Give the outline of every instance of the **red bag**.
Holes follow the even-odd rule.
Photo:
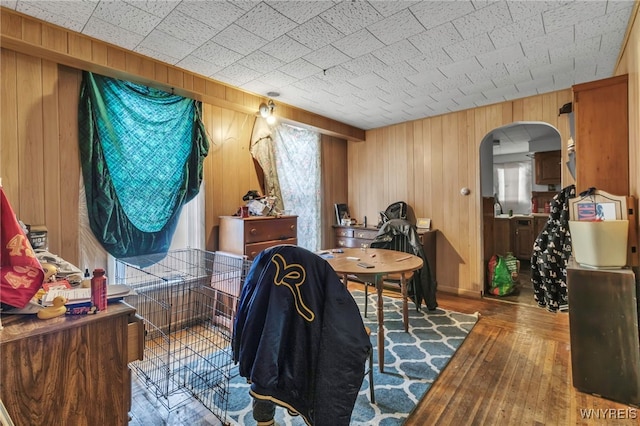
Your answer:
[[[3,189],[0,186],[0,302],[18,308],[24,308],[41,287],[44,280],[44,272],[33,250],[29,241],[17,219]]]

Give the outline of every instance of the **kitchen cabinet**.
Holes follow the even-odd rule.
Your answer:
[[[628,82],[627,74],[610,78],[573,86],[575,123],[576,190],[578,193],[592,187],[617,195],[625,195],[629,194]]]
[[[259,253],[265,249],[276,245],[285,244],[297,245],[297,216],[255,216],[247,218],[236,216],[220,216],[219,249],[220,251],[244,255],[250,260],[254,259]]]
[[[524,218],[516,217],[511,219],[513,232],[513,253],[516,258],[522,260],[527,260],[531,259],[533,249],[534,235],[533,218]]]
[[[535,173],[535,182],[539,185],[546,185],[561,184],[561,150],[556,151],[538,152],[534,153]]]
[[[507,217],[503,218],[496,217],[494,220],[494,253],[501,256],[505,256],[509,252],[513,252],[512,245],[512,236],[511,219]]]
[[[13,421],[18,425],[128,425],[131,404],[131,374],[127,363],[142,358],[144,332],[141,319],[135,315],[135,309],[124,302],[110,303],[107,310],[94,315],[63,316],[41,321],[34,315],[8,315],[2,317],[3,330],[0,334],[0,375],[2,382],[0,397]]]
[[[543,229],[546,224],[549,217],[548,215],[534,215],[533,222],[533,237],[534,241],[539,236]]]

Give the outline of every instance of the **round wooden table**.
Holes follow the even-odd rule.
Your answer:
[[[384,322],[382,293],[383,287],[383,277],[392,274],[398,274],[400,278],[401,293],[403,300],[403,320],[405,331],[408,331],[408,302],[406,280],[407,275],[423,267],[423,260],[418,256],[398,251],[383,249],[374,249],[344,248],[342,253],[330,253],[334,257],[325,258],[335,271],[343,277],[343,281],[346,286],[348,275],[355,275],[367,282],[372,279],[376,286],[377,298],[378,344],[378,358],[380,371],[384,372]],[[365,268],[357,264],[366,263],[372,265],[372,268]]]

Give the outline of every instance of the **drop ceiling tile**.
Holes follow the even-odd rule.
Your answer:
[[[340,84],[345,82],[356,77],[357,75],[343,66],[343,64],[331,68],[322,72],[321,78],[325,79],[335,84]]]
[[[563,28],[569,27],[581,21],[593,19],[604,14],[606,10],[606,2],[598,1],[575,1],[567,4],[561,7],[543,12],[543,19],[545,28],[548,33],[557,31]]]
[[[494,64],[496,65],[487,68],[483,68],[475,72],[471,72],[465,73],[474,84],[480,84],[483,82],[488,82],[492,81],[509,76],[509,73],[506,68],[504,64]]]
[[[0,5],[9,9],[15,10],[17,6],[17,0],[2,0],[1,2],[0,0]]]
[[[514,21],[527,21],[537,16],[537,17],[541,18],[542,12],[555,8],[560,7],[568,3],[555,0],[549,1],[507,1],[507,5],[509,9],[511,16]]]
[[[388,65],[393,65],[414,57],[423,55],[412,43],[405,39],[384,47],[372,52],[373,55]]]
[[[130,5],[154,15],[160,18],[163,18],[170,14],[181,2],[177,0],[149,1],[130,0],[125,2]]]
[[[291,62],[309,53],[310,49],[287,35],[284,35],[276,39],[261,47],[260,50],[284,62]]]
[[[350,34],[378,21],[383,18],[381,14],[367,2],[360,2],[345,1],[337,3],[335,6],[321,13],[320,17],[325,21],[344,34]]]
[[[477,55],[476,58],[482,65],[484,67],[488,68],[493,67],[497,64],[501,64],[507,62],[513,62],[525,57],[520,43],[517,43],[512,45],[503,47],[492,51]]]
[[[518,92],[529,92],[533,91],[537,93],[545,93],[551,90],[545,90],[544,87],[552,87],[554,83],[552,75],[546,75],[542,77],[525,82],[517,83],[516,86]]]
[[[194,50],[191,54],[199,58],[220,66],[224,68],[230,65],[243,57],[240,54],[224,47],[212,41],[209,41]]]
[[[255,51],[244,57],[236,62],[239,64],[256,71],[262,74],[268,73],[276,69],[285,63],[265,53],[260,51]]]
[[[232,24],[235,20],[239,18],[245,13],[244,10],[237,6],[237,3],[222,1],[190,1],[186,2],[182,1],[175,9],[181,12],[208,25],[208,26],[220,31]]]
[[[358,76],[350,80],[349,79],[349,83],[359,88],[363,89],[376,87],[376,86],[385,84],[387,81],[378,75],[374,73]]]
[[[418,20],[427,30],[434,28],[451,21],[457,18],[468,14],[474,12],[475,8],[470,1],[420,1],[410,7],[411,12],[415,15]]]
[[[566,44],[573,44],[575,40],[574,37],[574,30],[572,26],[568,26],[568,27],[560,29],[556,31],[537,38],[523,41],[521,43],[525,56],[536,56],[544,52],[544,53],[548,52],[549,47]]]
[[[437,102],[441,102],[447,100],[451,100],[456,97],[463,95],[461,91],[456,87],[450,87],[445,90],[441,90],[441,91],[433,93],[429,96]]]
[[[242,89],[249,92],[260,96],[266,96],[267,93],[274,90],[274,86],[257,79],[248,82],[243,85]],[[284,101],[280,98],[277,99],[286,104],[286,101]]]
[[[496,85],[490,80],[482,80],[482,81],[463,86],[459,88],[462,93],[467,96],[480,93],[489,90],[496,88]]]
[[[438,47],[445,47],[462,41],[463,39],[452,23],[446,23],[437,27],[417,34],[413,36],[409,37],[409,41],[422,52],[427,52],[433,50]]]
[[[212,77],[236,86],[240,88],[243,84],[256,79],[261,75],[255,71],[241,65],[235,63],[217,72]]]
[[[473,83],[466,74],[459,74],[457,75],[433,81],[433,85],[434,85],[443,91],[454,89],[458,90],[462,86],[466,86]]]
[[[482,103],[487,101],[486,97],[480,92],[474,92],[473,94],[469,94],[458,96],[453,97],[453,101],[457,104],[465,108],[465,109],[469,109],[475,107],[478,103]]]
[[[345,35],[319,17],[316,17],[291,30],[286,34],[311,49],[318,49],[343,37]]]
[[[196,46],[185,42],[177,38],[158,30],[154,30],[146,37],[142,41],[139,46],[160,52],[167,51],[171,52],[171,55],[180,59],[184,58],[195,50]]]
[[[351,58],[355,58],[367,54],[384,46],[384,44],[374,37],[370,32],[365,29],[353,33],[343,38],[332,43],[333,46]]]
[[[421,2],[417,1],[409,1],[403,0],[401,1],[372,1],[371,4],[382,16],[387,17],[393,15],[402,10],[410,7]]]
[[[617,32],[606,32],[602,34],[602,38],[600,46],[600,53],[604,52],[606,56],[611,55],[615,55],[617,58],[617,53],[621,50],[624,39],[624,34]]]
[[[340,51],[331,45],[327,45],[304,56],[304,59],[322,69],[328,69],[339,64],[349,61],[351,58]]]
[[[419,72],[427,71],[435,69],[438,67],[446,65],[452,63],[453,61],[449,55],[441,48],[440,48],[424,53],[424,55],[414,58],[408,59],[407,62],[415,69]]]
[[[489,36],[496,48],[500,48],[515,44],[515,43],[544,36],[545,32],[541,15],[536,15],[527,20],[513,22],[512,24],[497,28],[489,32]]]
[[[275,1],[266,1],[267,4],[298,24],[301,24],[313,18],[328,9],[335,5],[330,1],[285,1],[277,0]]]
[[[242,28],[237,25],[233,24],[223,30],[211,39],[211,40],[224,47],[241,54],[246,55],[258,49],[267,43],[266,40]]]
[[[448,78],[450,78],[462,74],[466,74],[475,73],[483,69],[482,65],[478,61],[475,56],[471,58],[442,66],[438,69]]]
[[[106,41],[113,44],[124,47],[130,50],[134,50],[143,40],[144,36],[140,34],[125,30],[114,25],[96,18],[90,18],[90,19],[83,32],[83,34]]]
[[[177,66],[184,69],[189,70],[198,74],[205,76],[209,76],[213,74],[222,69],[222,67],[220,66],[204,60],[193,55],[189,55],[184,58],[175,64]]]
[[[258,78],[258,80],[266,84],[268,84],[273,88],[282,88],[294,83],[298,79],[294,77],[284,73],[279,70],[274,70],[267,73]]]
[[[407,8],[389,17],[368,26],[367,29],[380,40],[387,45],[392,44],[402,39],[407,38],[424,31],[424,28]]]
[[[549,49],[549,54],[551,62],[560,61],[570,57],[577,57],[585,55],[590,56],[599,50],[601,42],[601,36],[599,35],[585,40],[583,39],[576,43],[561,44],[552,46]]]
[[[506,95],[512,95],[517,92],[516,85],[505,85],[505,86],[494,88],[496,89],[490,89],[483,92],[484,96],[488,99],[494,100],[493,103],[496,103],[495,99],[503,99],[504,101]]]
[[[478,36],[494,29],[499,28],[505,25],[509,25],[512,21],[506,2],[503,1],[499,2],[491,3],[487,6],[455,19],[451,21],[464,39],[474,38]]]
[[[561,61],[557,61],[550,64],[530,68],[530,73],[534,79],[538,79],[542,78],[546,75],[564,72],[568,73],[572,73],[574,70],[574,62],[573,58],[569,58]]]
[[[89,19],[96,3],[92,5],[91,10],[87,10],[83,7],[74,14],[67,14],[57,8],[54,2],[49,2],[45,1],[41,2],[27,3],[22,1],[17,4],[16,10],[27,15],[49,22],[62,27],[68,28],[77,32],[82,32],[85,25]]]
[[[199,46],[206,42],[219,32],[217,30],[179,11],[173,11],[164,19],[159,24],[157,28],[165,33],[177,38],[192,45]]]
[[[530,81],[532,78],[530,71],[527,69],[517,73],[510,73],[506,75],[497,77],[492,79],[496,87],[499,87],[507,85],[514,85],[523,82]]]
[[[298,25],[296,23],[268,5],[263,2],[258,2],[256,6],[249,10],[236,21],[236,24],[248,31],[266,40],[270,41],[274,40]]]
[[[597,17],[592,19],[579,22],[575,24],[575,36],[577,40],[592,37],[601,33],[609,33],[614,29],[627,28],[630,15],[630,10],[627,8],[620,8],[609,14]],[[623,33],[615,29],[616,34],[620,34],[621,38],[625,36]],[[623,4],[627,2],[619,1]]]
[[[381,69],[386,66],[383,62],[372,54],[367,54],[355,59],[353,59],[343,63],[342,66],[346,69],[357,75],[361,75],[369,73],[373,70]]]
[[[312,75],[321,73],[322,69],[301,58],[296,60],[281,67],[279,70],[287,74],[297,78],[302,79],[308,77]]]
[[[405,79],[406,76],[417,74],[417,71],[410,65],[405,61],[404,62],[400,62],[390,66],[386,66],[379,68],[375,69],[374,72],[392,83],[389,85],[392,87],[399,81],[405,81],[405,84],[409,84],[408,80]]]
[[[417,74],[406,77],[409,81],[417,86],[423,86],[428,85],[437,81],[441,80],[446,77],[437,69],[433,70],[423,71]]]
[[[134,50],[136,52],[140,54],[157,60],[169,64],[176,64],[181,59],[177,58],[174,58],[165,53],[145,47],[141,46],[137,46]]]
[[[160,23],[161,18],[124,2],[118,2],[114,1],[108,2],[103,1],[98,4],[91,16],[97,18],[123,29],[146,36],[151,33],[156,26]]]
[[[465,40],[459,43],[445,47],[444,50],[454,61],[464,60],[470,56],[478,55],[495,50],[495,47],[489,38],[488,34],[484,33],[473,38]]]
[[[504,64],[507,70],[510,74],[514,74],[529,73],[529,68],[550,64],[550,59],[547,50],[540,49],[532,54],[529,54],[525,57],[510,61]]]

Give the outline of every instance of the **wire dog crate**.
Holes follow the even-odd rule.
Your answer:
[[[233,321],[240,290],[251,264],[245,257],[221,252],[210,252],[194,249],[171,251],[165,256],[150,255],[117,260],[115,282],[132,288],[132,294],[124,300],[135,308],[145,324],[145,344],[143,360],[132,363],[133,369],[162,404],[170,411],[197,399],[221,421],[225,423],[232,366],[231,342]]]

